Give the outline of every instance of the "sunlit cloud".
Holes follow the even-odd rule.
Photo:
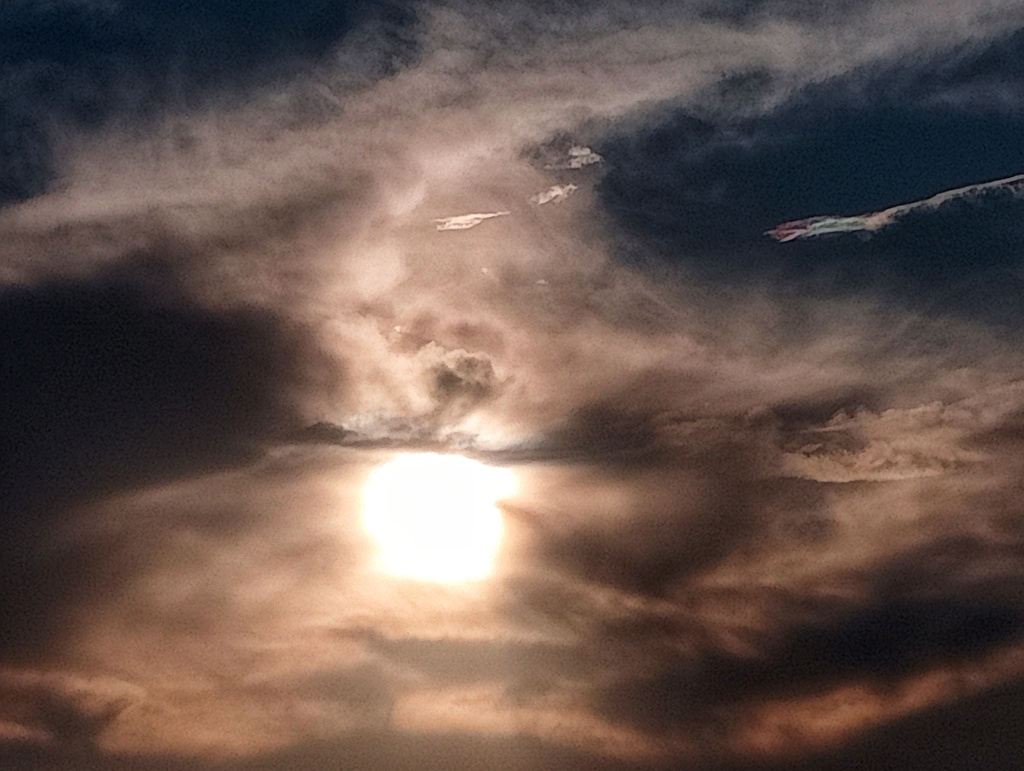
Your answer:
[[[573,145],[567,150],[565,159],[559,162],[551,163],[544,166],[548,169],[581,169],[588,166],[600,163],[603,160],[601,156],[585,146]]]
[[[495,212],[458,215],[435,219],[436,229],[440,231],[451,230],[466,230],[477,226],[486,220],[510,215],[511,211],[499,211]]]
[[[530,201],[538,205],[543,205],[554,202],[556,203],[565,200],[578,190],[578,186],[574,184],[570,183],[563,185],[554,185],[546,190],[531,196]]]
[[[783,223],[765,233],[782,242],[824,235],[851,232],[870,233],[891,225],[899,218],[915,211],[934,209],[951,201],[971,198],[996,189],[1007,189],[1019,194],[1019,187],[1024,181],[1024,174],[961,187],[941,192],[922,200],[899,205],[873,213],[853,216],[819,216]]]

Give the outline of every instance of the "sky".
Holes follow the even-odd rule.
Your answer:
[[[0,766],[23,769],[258,771],[277,769],[552,769],[740,771],[873,768],[912,771],[1010,767],[1023,753],[1024,707],[1024,199],[1013,184],[908,210],[885,228],[780,242],[765,233],[802,217],[863,215],[1024,172],[1024,8],[1014,0],[678,0],[511,1],[11,0],[0,11]],[[393,460],[430,453],[477,460],[505,484],[495,511],[503,535],[488,569],[468,580],[430,580],[384,569],[366,510],[377,472]],[[401,498],[428,542],[461,504],[458,480]]]

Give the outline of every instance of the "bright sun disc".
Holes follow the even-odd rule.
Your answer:
[[[419,453],[399,456],[371,472],[364,491],[364,524],[379,546],[379,561],[385,570],[399,576],[443,583],[477,580],[489,575],[503,535],[503,519],[496,502],[514,492],[515,480],[512,470],[492,467],[458,455]]]

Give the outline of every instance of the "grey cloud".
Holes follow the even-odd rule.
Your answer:
[[[0,697],[0,721],[41,738],[45,742],[80,757],[94,757],[98,755],[102,736],[119,715],[141,700],[140,690],[117,680],[77,678],[54,673],[46,674],[38,672],[20,673],[5,669],[0,675],[3,693]]]
[[[578,407],[568,417],[525,442],[520,446],[498,451],[496,458],[511,462],[528,462],[547,461],[571,463],[591,463],[612,466],[646,465],[658,456],[661,450],[657,423],[658,417],[645,408],[637,409],[619,403],[613,398],[603,402]]]
[[[885,769],[912,768],[916,771],[971,771],[978,768],[979,761],[992,768],[1013,765],[1024,750],[1017,728],[1024,712],[1024,687],[1018,679],[986,693],[958,700],[954,703],[938,705],[872,730],[829,751],[812,753],[809,758],[781,763],[737,765],[735,771],[799,771],[803,770],[844,771],[866,768]]]
[[[298,677],[266,678],[257,673],[246,681],[242,692],[275,701],[288,701],[308,714],[307,722],[314,722],[318,713],[322,713],[325,722],[333,721],[356,729],[385,728],[391,724],[395,707],[396,695],[406,683],[394,672],[372,662],[360,662],[350,666],[319,670]]]
[[[680,614],[649,626],[646,637],[662,649],[636,671],[625,671],[594,695],[597,708],[608,716],[653,731],[693,730],[709,719],[727,733],[747,710],[767,701],[824,693],[847,683],[885,691],[924,673],[948,670],[977,661],[994,650],[1019,645],[1024,631],[1024,608],[1020,601],[1020,545],[1002,547],[979,539],[950,537],[892,557],[855,576],[834,576],[837,585],[854,579],[867,587],[846,597],[791,593],[746,598],[765,613],[761,621],[737,619],[754,627],[745,633],[746,643],[739,652],[714,642],[719,634],[706,620],[720,616],[714,604],[729,606],[729,597],[697,592],[681,604]],[[638,636],[631,631],[615,636],[628,648]]]
[[[455,413],[462,413],[476,406],[494,394],[500,386],[499,379],[489,358],[485,355],[469,353],[463,349],[442,352],[438,362],[432,371],[434,382],[433,392],[440,412],[455,418]]]
[[[797,629],[764,658],[709,654],[678,669],[668,669],[651,678],[625,679],[607,688],[598,698],[598,709],[610,716],[636,724],[646,730],[659,731],[687,728],[716,713],[720,716],[764,698],[789,698],[808,693],[825,692],[845,682],[865,683],[870,687],[895,687],[903,677],[977,656],[1018,638],[1024,622],[1019,608],[952,600],[903,600],[883,604],[850,614],[831,624]]]
[[[20,115],[0,103],[0,181],[0,206],[40,194],[45,190],[54,172],[50,142],[43,129],[24,115]]]
[[[56,500],[88,483],[102,487],[123,477],[127,481],[204,463],[198,452],[211,452],[210,463],[245,458],[247,449],[294,419],[286,396],[290,379],[300,380],[301,356],[294,357],[288,329],[267,313],[243,310],[221,314],[194,307],[168,286],[157,296],[116,277],[82,282],[61,282],[4,290],[2,300],[8,374],[4,381],[4,459],[8,470],[4,499],[8,504],[40,494]]]
[[[342,761],[345,768],[355,771],[373,771],[384,766],[395,771],[443,771],[454,767],[468,771],[530,771],[537,768],[564,769],[568,771],[647,771],[657,766],[614,759],[583,748],[569,747],[528,737],[490,736],[451,732],[435,734],[361,731],[339,740],[308,741],[283,750],[261,753],[256,756],[219,762],[196,757],[182,758],[171,755],[114,753],[86,755],[51,746],[26,743],[0,743],[0,760],[24,771],[42,771],[55,768],[100,771],[268,771],[286,768],[298,771],[318,771]]]
[[[503,385],[489,356],[460,349],[446,350],[432,341],[417,351],[416,359],[425,391],[431,402],[428,410],[408,416],[381,413],[351,415],[343,424],[319,420],[288,435],[291,440],[303,443],[369,448],[424,449],[473,451],[476,441],[474,434],[451,428],[498,393]]]
[[[39,698],[35,711],[40,725],[58,744],[82,749],[88,752],[96,749],[98,738],[104,730],[128,705],[122,702],[114,703],[99,711],[85,711],[68,698],[55,695],[46,695]]]
[[[645,594],[662,595],[676,582],[711,566],[728,555],[749,532],[751,512],[748,492],[723,479],[707,478],[668,466],[633,479],[627,476],[621,483],[632,492],[617,513],[624,518],[618,525],[602,525],[597,517],[586,517],[586,492],[580,491],[581,502],[574,513],[586,523],[545,537],[541,551],[542,559],[589,580]]]
[[[711,569],[763,526],[772,497],[766,494],[773,471],[771,453],[761,429],[727,421],[690,421],[678,415],[643,413],[613,402],[581,409],[564,424],[553,428],[529,448],[495,453],[496,458],[514,458],[537,465],[536,482],[526,466],[526,488],[508,512],[531,528],[538,560],[579,579],[641,595],[663,596],[698,573]],[[787,509],[779,518],[795,516]]]
[[[0,487],[0,531],[3,535],[0,593],[5,619],[0,650],[29,653],[63,626],[63,612],[84,595],[110,588],[108,582],[125,578],[103,556],[67,546],[52,547],[75,504],[116,491],[253,462],[277,435],[288,432],[298,419],[292,400],[303,389],[304,368],[319,356],[294,330],[266,312],[247,310],[213,312],[194,305],[168,284],[155,293],[121,275],[80,282],[54,282],[28,287],[9,287],[0,293],[0,325],[5,329],[0,354],[6,371],[0,387],[0,464],[5,470]]]

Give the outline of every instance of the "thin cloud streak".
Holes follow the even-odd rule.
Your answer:
[[[895,206],[873,213],[851,216],[817,216],[780,224],[765,233],[782,242],[831,234],[850,232],[873,232],[892,225],[897,219],[914,211],[934,209],[950,201],[971,198],[998,188],[1017,192],[1017,187],[1024,183],[1024,175],[1019,174],[989,182],[977,183],[941,192],[922,200]]]
[[[510,215],[511,211],[499,211],[495,212],[457,215],[435,219],[434,222],[438,231],[456,230],[465,230],[475,227],[485,221],[491,219]]]

